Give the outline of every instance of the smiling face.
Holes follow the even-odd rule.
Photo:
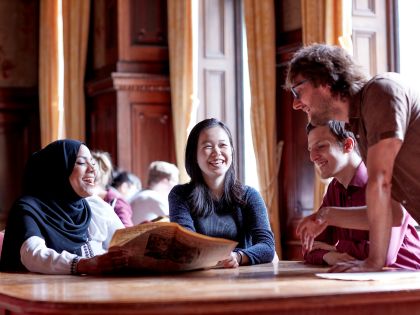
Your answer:
[[[344,148],[343,144],[340,144],[331,132],[328,126],[320,126],[311,130],[308,136],[308,149],[310,153],[310,160],[315,164],[316,168],[319,173],[321,178],[326,179],[326,178],[335,177],[345,168],[348,163],[349,156]]]
[[[81,145],[79,150],[75,164],[72,172],[69,178],[70,183],[75,193],[81,197],[87,197],[93,195],[94,191],[95,183],[95,178],[96,174],[94,161],[89,150],[85,145]]]
[[[311,81],[298,76],[295,81],[298,84],[294,89],[297,94],[298,98],[294,97],[293,104],[293,108],[296,110],[303,110],[307,115],[309,121],[315,123],[313,124],[321,125],[325,123],[329,120],[337,118],[337,111],[334,107],[333,96],[332,98],[331,92],[328,86],[321,86],[315,87]],[[304,82],[304,84],[299,84],[300,82]]]
[[[233,150],[228,135],[222,127],[212,127],[202,130],[198,139],[197,152],[197,162],[201,170],[205,182],[210,186],[216,183],[222,183],[226,174],[232,163],[232,154]]]

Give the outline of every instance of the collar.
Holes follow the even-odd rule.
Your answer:
[[[364,163],[362,162],[361,161],[358,167],[354,176],[349,184],[349,186],[364,187],[367,183],[368,180],[367,169]]]
[[[347,190],[351,187],[357,187],[362,188],[366,186],[368,178],[367,173],[367,169],[364,163],[362,161],[357,168],[355,173],[347,188]],[[334,178],[333,183],[336,188],[339,188],[343,190],[346,190],[346,189],[338,180]]]

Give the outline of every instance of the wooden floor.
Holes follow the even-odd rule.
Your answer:
[[[191,272],[174,275],[148,276],[120,276],[98,277],[76,276],[52,276],[33,274],[22,274],[0,273],[0,314],[184,314],[286,314],[416,314],[420,313],[420,277],[395,280],[365,281],[347,281],[322,279],[315,276],[316,272],[326,272],[325,268],[310,267],[298,262],[281,261],[277,264],[269,264],[231,269],[216,269]]]

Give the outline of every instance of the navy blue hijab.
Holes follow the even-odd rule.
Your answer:
[[[16,271],[25,270],[20,259],[20,248],[25,241],[32,236],[38,236],[44,239],[47,247],[53,249],[59,253],[65,250],[71,253],[81,255],[81,247],[87,240],[88,234],[87,230],[91,219],[91,211],[85,199],[77,195],[71,186],[69,179],[74,167],[79,149],[82,143],[75,140],[59,140],[51,143],[43,149],[33,154],[26,165],[23,182],[24,190],[24,195],[14,203],[8,217],[0,264],[0,271]]]

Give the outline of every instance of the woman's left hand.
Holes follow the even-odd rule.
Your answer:
[[[227,268],[235,268],[239,267],[239,263],[238,262],[240,258],[239,259],[239,254],[235,252],[231,252],[230,256],[226,259],[218,262],[217,265],[218,267]]]

